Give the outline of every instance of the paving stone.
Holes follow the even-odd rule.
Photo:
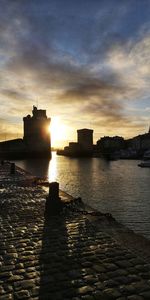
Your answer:
[[[134,266],[133,265],[130,261],[126,260],[122,260],[120,261],[116,261],[116,265],[117,265],[121,268],[126,268]]]
[[[132,296],[128,296],[127,299],[128,300],[143,300],[143,297],[142,296],[134,295],[130,295]]]
[[[5,272],[14,270],[15,269],[15,265],[4,265],[2,266],[1,267],[1,272]]]
[[[8,278],[12,276],[12,272],[8,271],[9,272],[1,272],[0,275],[0,279],[7,278]]]
[[[89,286],[83,286],[79,288],[78,289],[78,293],[82,295],[85,294],[86,294],[93,291],[95,289],[93,287]]]
[[[1,285],[0,287],[0,295],[3,295],[5,292],[3,287]]]
[[[99,264],[95,265],[93,267],[94,270],[100,273],[102,273],[106,272],[105,266],[104,268],[103,265]]]
[[[30,294],[28,290],[21,290],[23,291],[19,291],[14,294],[16,299],[20,300],[23,299],[29,299],[30,298]]]
[[[117,270],[117,266],[115,264],[111,263],[104,263],[104,267],[105,266],[107,270],[112,271],[113,271]]]
[[[130,295],[136,293],[136,291],[134,287],[130,284],[126,284],[128,285],[121,285],[119,288],[119,290],[122,295],[127,295],[125,296]]]
[[[26,273],[25,269],[18,269],[13,272],[15,276],[16,275],[21,275],[22,273],[22,276],[25,272]]]
[[[117,289],[111,288],[107,288],[109,289],[106,289],[103,291],[105,295],[106,294],[108,296],[109,296],[113,299],[115,299],[121,296],[121,294]]]
[[[10,278],[8,278],[7,282],[9,283],[16,282],[20,280],[23,280],[25,278],[23,276],[19,275],[15,275],[11,276]]]
[[[30,294],[34,297],[39,295],[39,293],[40,287],[34,287],[36,288],[32,288],[32,290]]]
[[[147,271],[147,267],[143,265],[135,265],[135,267],[137,270],[142,272]]]
[[[26,289],[24,290],[28,289],[36,287],[35,286],[35,280],[31,279],[33,280],[25,280],[19,281],[14,283],[15,288],[18,289]]]
[[[4,286],[5,291],[8,293],[13,292],[13,288],[12,285],[8,284],[9,283],[4,283],[3,288]]]
[[[150,276],[149,272],[145,273],[140,273],[138,274],[141,278],[146,279],[146,280],[150,278]]]
[[[110,279],[103,282],[103,283],[105,287],[111,287],[109,288],[114,287],[118,286],[118,282],[112,279]]]
[[[94,297],[90,295],[84,295],[86,296],[82,296],[81,299],[86,300],[94,300]]]
[[[93,292],[93,296],[95,300],[101,300],[103,299],[106,300],[104,299],[108,296],[104,295],[101,291],[97,291],[97,290]],[[101,298],[104,296],[105,298]]]
[[[86,282],[90,284],[94,283],[98,280],[94,277],[96,276],[91,275],[88,275],[84,276],[85,283]]]
[[[31,272],[26,274],[26,278],[31,279],[38,277],[40,275],[39,271],[38,273],[36,272]]]
[[[139,294],[145,299],[149,300],[150,298],[150,290],[148,291],[146,291]]]
[[[14,298],[12,294],[6,294],[1,296],[1,300],[13,300]]]
[[[143,291],[150,290],[150,286],[147,284],[141,281],[134,283],[132,283],[132,285],[136,291],[136,293],[142,292]]]
[[[0,237],[0,257],[1,277],[0,281],[1,287],[0,292],[2,300],[9,299],[17,300],[22,299],[39,300],[84,300],[110,300],[114,299],[119,300],[139,300],[150,299],[150,265],[130,251],[114,240],[106,233],[104,228],[96,228],[92,219],[88,219],[87,216],[72,213],[71,205],[66,214],[58,217],[52,217],[48,220],[44,221],[44,209],[46,196],[46,192],[41,187],[15,184],[14,180],[10,177],[5,187],[5,195],[0,193],[0,199],[3,199],[5,208],[2,208],[0,218],[2,239]],[[0,176],[1,174],[1,165],[0,167]],[[0,180],[0,187],[2,183]]]

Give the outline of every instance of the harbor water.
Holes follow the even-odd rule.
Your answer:
[[[106,161],[100,158],[73,158],[58,156],[53,152],[51,161],[45,160],[32,160],[16,161],[16,164],[35,175],[41,177],[47,177],[49,181],[58,181],[60,184],[60,188],[75,197],[81,196],[85,203],[98,210],[105,213],[109,212],[120,222],[136,232],[150,239],[150,168],[142,168],[138,167],[139,160],[126,160]]]

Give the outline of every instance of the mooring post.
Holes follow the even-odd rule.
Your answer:
[[[61,198],[59,196],[59,183],[57,182],[53,182],[49,183],[49,193],[46,199],[46,207],[45,211],[46,215],[54,215],[59,214],[62,210],[63,205],[61,201]]]
[[[11,163],[10,168],[10,174],[13,175],[15,174],[16,168],[15,163]]]
[[[49,199],[51,199],[51,201],[54,201],[58,199],[59,197],[59,183],[57,182],[51,182],[49,185]]]

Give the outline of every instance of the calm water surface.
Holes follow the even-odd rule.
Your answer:
[[[141,168],[137,166],[138,161],[132,160],[121,160],[108,162],[98,158],[70,158],[56,155],[54,152],[51,161],[41,160],[35,160],[17,161],[16,164],[38,176],[47,176],[50,181],[58,181],[60,184],[60,188],[74,196],[81,196],[85,203],[86,203],[102,212],[110,212],[119,221],[135,231],[146,236],[146,237],[150,239],[150,168]]]

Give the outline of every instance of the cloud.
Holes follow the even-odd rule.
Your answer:
[[[32,104],[36,104],[37,101],[48,110],[48,114],[60,114],[68,124],[73,122],[82,126],[83,122],[88,125],[94,119],[95,128],[104,127],[103,132],[107,130],[117,131],[119,127],[135,130],[145,125],[147,120],[138,115],[141,122],[137,122],[132,110],[133,103],[137,105],[145,103],[145,98],[149,93],[150,64],[149,59],[150,46],[149,31],[150,26],[148,22],[150,6],[143,0],[142,5],[136,1],[123,1],[118,6],[116,0],[106,2],[90,1],[83,5],[82,1],[78,1],[70,5],[70,1],[17,1],[2,0],[3,10],[0,14],[0,54],[1,60],[0,65],[1,73],[0,100],[2,104],[1,116],[12,122],[21,120],[23,116],[31,111]],[[20,114],[20,119],[16,116]]]
[[[10,124],[7,120],[0,118],[0,129],[1,127],[0,134],[0,141],[4,141],[10,139],[14,139],[22,137],[22,126],[19,125],[21,124],[14,124],[13,122],[13,125],[10,121]]]

